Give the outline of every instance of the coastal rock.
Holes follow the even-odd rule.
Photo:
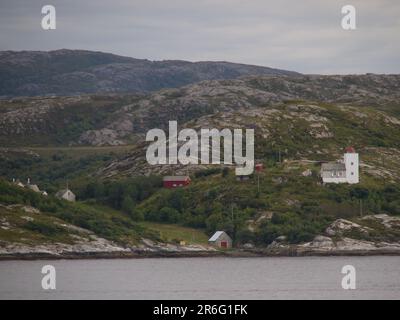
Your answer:
[[[366,220],[373,220],[377,221],[381,223],[387,228],[400,228],[400,217],[390,216],[386,214],[377,214],[379,215],[374,215],[366,216],[361,219]]]
[[[253,249],[254,247],[254,245],[250,243],[246,243],[242,245],[242,248],[245,249]]]
[[[313,239],[312,245],[316,247],[333,247],[334,245],[334,244],[331,238],[325,236],[319,235]]]
[[[344,219],[339,219],[335,221],[325,230],[325,233],[329,236],[337,236],[343,235],[343,233],[347,231],[351,231],[352,229],[356,229],[362,232],[367,234],[371,229],[360,225],[351,221]]]
[[[337,242],[336,245],[336,250],[345,251],[372,251],[376,250],[379,246],[373,242],[369,241],[353,239],[349,238],[343,238],[343,239]]]
[[[273,251],[280,250],[284,250],[288,248],[290,246],[287,244],[282,242],[274,241],[272,243],[267,246],[267,250],[275,250]]]
[[[105,239],[94,236],[89,240],[81,238],[82,239],[74,244],[57,243],[53,243],[38,245],[36,246],[19,243],[6,244],[0,247],[0,256],[34,255],[40,254],[45,255],[57,256],[65,254],[75,254],[79,255],[82,254],[105,253],[113,253],[130,252],[130,248],[125,248]]]
[[[357,223],[344,219],[338,219],[331,224],[326,230],[324,235],[318,235],[310,242],[297,245],[296,249],[299,254],[307,253],[322,254],[384,254],[388,253],[395,254],[400,254],[400,242],[390,242],[383,240],[385,238],[379,237],[375,238],[370,236],[370,232],[374,230],[369,227],[363,226]],[[382,227],[387,228],[386,234],[391,229],[396,228],[400,228],[400,218],[389,216],[384,213],[379,215],[371,215],[363,217],[360,221],[374,220],[374,221],[382,224]],[[365,235],[360,238],[352,238],[345,235],[349,234],[348,231],[359,231],[354,234]]]
[[[307,250],[308,251],[315,251],[322,252],[320,251],[326,252],[331,251],[335,249],[335,245],[332,240],[331,238],[325,236],[319,235],[314,238],[313,241],[306,243],[298,245],[297,248],[300,252]]]
[[[281,242],[285,242],[287,239],[287,237],[285,236],[279,236],[274,240],[279,243]]]

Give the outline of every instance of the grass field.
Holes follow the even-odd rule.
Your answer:
[[[147,222],[143,222],[140,224],[149,229],[160,233],[160,236],[163,241],[171,242],[180,241],[184,241],[188,244],[197,244],[206,245],[208,241],[208,237],[202,230],[170,224],[166,224]]]
[[[54,155],[54,154],[65,153],[72,158],[80,158],[86,156],[96,155],[117,154],[125,153],[130,151],[134,147],[131,145],[124,145],[122,146],[85,146],[63,147],[26,147],[24,148],[34,152],[38,154],[43,157],[50,157]]]

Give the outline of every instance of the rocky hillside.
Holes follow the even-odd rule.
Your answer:
[[[397,120],[389,115],[399,115],[400,87],[400,75],[318,76],[295,76],[294,77],[276,76],[249,77],[235,80],[221,80],[205,81],[180,88],[164,90],[144,95],[105,95],[41,98],[17,98],[0,101],[0,140],[4,146],[37,145],[118,145],[134,142],[150,129],[155,127],[166,128],[169,120],[177,120],[182,125],[188,121],[218,114],[222,117],[231,117],[234,112],[255,114],[261,109],[273,109],[277,106],[288,101],[302,100],[320,103],[330,103],[358,108],[370,107],[387,113],[386,121],[392,122]],[[363,116],[360,108],[351,113],[356,116],[360,110],[359,119]]]
[[[353,145],[363,156],[365,171],[375,176],[379,176],[398,181],[400,177],[400,119],[369,107],[361,107],[338,104],[328,104],[294,101],[268,106],[237,109],[203,116],[186,122],[182,121],[182,128],[186,127],[195,129],[198,133],[203,128],[231,129],[238,128],[253,128],[255,132],[255,159],[266,159],[275,160],[279,151],[285,161],[307,160],[316,162],[334,160],[340,157],[344,146]],[[164,165],[152,166],[147,163],[145,156],[148,144],[140,138],[128,154],[113,160],[98,172],[99,175],[108,177],[119,176],[125,176],[174,173],[179,175],[213,166],[191,165]],[[384,154],[385,161],[381,162]]]
[[[113,254],[126,252],[128,249],[109,240],[98,236],[94,233],[86,229],[75,226],[64,221],[42,212],[36,208],[26,205],[16,204],[7,206],[0,204],[0,259],[12,255],[13,257],[22,256],[55,256],[67,254],[87,254],[104,253]]]
[[[134,220],[128,215],[110,208],[79,203],[68,203],[51,197],[46,197],[22,187],[17,186],[0,179],[0,260],[22,258],[69,258],[134,257],[140,255],[152,255],[159,256],[170,252],[189,255],[194,252],[214,252],[215,249],[204,246],[206,237],[203,233],[189,228],[169,226],[162,227],[163,235],[157,225],[140,223]],[[196,241],[190,240],[189,235],[193,238],[193,233],[200,239]],[[185,240],[186,245],[178,245],[179,240]]]
[[[113,113],[118,110],[124,105],[132,103],[138,99],[138,96],[132,95],[109,95],[58,97],[15,98],[8,100],[0,100],[0,143],[2,146],[35,145],[68,145],[76,143],[84,132],[100,128],[107,126],[110,121],[113,117]],[[105,144],[113,145],[118,143],[116,136],[111,135]]]
[[[57,97],[14,98],[0,101],[0,175],[8,179],[29,177],[52,195],[68,181],[80,201],[68,208],[59,203],[54,207],[37,197],[38,207],[31,200],[22,203],[10,200],[6,192],[12,188],[4,187],[2,215],[7,217],[3,227],[13,223],[19,228],[26,230],[25,216],[35,218],[16,209],[21,218],[10,222],[14,204],[30,205],[66,223],[90,230],[100,237],[112,242],[129,238],[138,242],[141,237],[151,237],[141,223],[173,224],[205,230],[208,236],[216,230],[225,230],[230,233],[239,247],[257,247],[290,254],[294,244],[296,253],[320,252],[324,253],[363,252],[390,252],[389,247],[399,250],[398,218],[392,221],[392,217],[400,214],[400,93],[400,75],[369,75],[357,76],[253,76],[230,80],[208,80],[178,88],[143,94],[116,94]],[[232,168],[205,166],[187,167],[149,166],[144,157],[147,143],[143,139],[147,130],[155,127],[166,128],[169,120],[178,120],[180,128],[255,128],[255,154],[257,161],[263,163],[265,170],[239,182]],[[322,161],[340,160],[344,147],[353,145],[360,154],[360,184],[322,185],[319,175]],[[191,174],[192,183],[184,188],[169,190],[162,188],[162,174]],[[155,177],[159,184],[151,183]]]
[[[86,93],[139,92],[158,90],[162,88],[171,88],[178,87],[204,80],[223,79],[233,79],[245,75],[296,75],[297,73],[278,69],[225,62],[191,62],[174,60],[168,61],[152,61],[141,59],[137,59],[105,53],[79,50],[64,50],[48,51],[50,52],[32,51],[6,51],[0,52],[0,97],[50,95],[74,95]]]
[[[386,215],[387,214],[380,214],[378,215],[369,215],[362,218],[357,218],[352,221],[344,219],[338,219],[326,228],[323,235],[316,236],[312,241],[297,245],[292,245],[288,244],[285,237],[281,237],[277,239],[268,246],[267,250],[270,254],[274,253],[281,254],[284,252],[295,255],[313,255],[317,254],[324,255],[331,255],[335,254],[342,255],[358,255],[375,254],[379,255],[386,254],[400,254],[400,243],[398,240],[400,236],[400,218]]]
[[[363,76],[318,76],[278,77],[267,76],[263,77],[250,77],[237,80],[215,81],[207,81],[178,89],[161,91],[147,96],[132,104],[126,106],[115,112],[115,116],[103,130],[87,132],[81,136],[80,142],[86,144],[102,144],[101,137],[105,129],[113,131],[120,139],[133,134],[145,132],[152,127],[165,128],[169,120],[177,120],[181,123],[203,116],[220,113],[234,112],[238,110],[250,111],[255,108],[274,106],[283,102],[293,100],[301,100],[343,104],[359,106],[372,106],[381,110],[394,110],[398,107],[400,99],[400,76],[365,75]],[[128,124],[132,125],[132,130],[125,130]]]

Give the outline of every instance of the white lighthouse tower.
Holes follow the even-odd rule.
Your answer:
[[[346,177],[347,183],[354,184],[360,183],[359,182],[359,155],[352,146],[345,149],[344,160],[344,162],[346,170]]]

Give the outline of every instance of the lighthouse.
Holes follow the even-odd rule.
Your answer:
[[[344,162],[346,170],[346,178],[347,182],[351,184],[355,184],[359,183],[359,155],[355,150],[353,147],[347,147],[345,150],[344,158]]]
[[[321,176],[324,184],[327,183],[344,183],[355,184],[359,183],[359,155],[353,147],[347,147],[344,154],[343,159],[336,162],[323,163],[321,167]]]

